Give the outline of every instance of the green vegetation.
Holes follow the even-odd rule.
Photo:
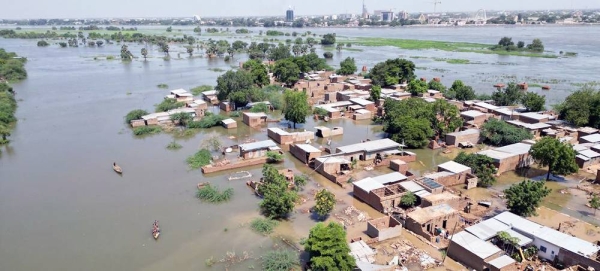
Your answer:
[[[579,89],[571,94],[565,99],[563,103],[556,106],[556,110],[560,113],[560,118],[565,120],[577,126],[590,126],[596,128],[600,127],[600,93],[597,89],[590,85],[584,85]]]
[[[298,65],[291,59],[282,59],[284,60],[277,61],[273,69],[273,73],[278,82],[285,83],[289,87],[293,86],[299,79],[299,75],[301,71]]]
[[[449,64],[470,64],[470,60],[466,59],[457,59],[439,58],[433,58],[434,61],[441,61],[445,62]]]
[[[328,216],[333,210],[335,206],[336,202],[335,195],[327,190],[325,189],[321,189],[323,190],[318,191],[315,196],[315,204],[314,211],[322,218],[324,218]]]
[[[267,235],[271,234],[279,223],[278,221],[268,218],[256,218],[251,221],[250,225],[251,229],[258,233],[263,235]]]
[[[191,114],[184,112],[181,112],[177,113],[170,115],[170,120],[177,124],[181,126],[187,126],[188,123],[193,120],[193,116]]]
[[[182,148],[182,145],[176,142],[177,141],[173,141],[169,143],[166,148],[170,150],[177,150]]]
[[[381,86],[375,85],[373,85],[370,92],[370,98],[372,101],[376,101],[380,99],[381,97],[381,92],[382,90]]]
[[[509,124],[504,121],[491,118],[481,127],[481,136],[485,143],[496,146],[503,146],[512,144],[520,142],[527,139],[530,139],[534,136],[525,129],[517,127]]]
[[[591,208],[594,209],[594,215],[595,215],[598,208],[600,208],[600,197],[597,196],[599,195],[593,194],[589,201],[588,202]]]
[[[456,162],[463,165],[467,166],[471,168],[473,173],[478,177],[478,186],[483,187],[489,187],[493,185],[496,181],[493,174],[496,174],[497,170],[494,164],[494,160],[488,156],[477,154],[469,154],[462,152],[453,160]]]
[[[414,193],[413,193],[409,191],[406,194],[401,197],[401,201],[400,204],[405,207],[413,207],[417,200],[417,199]]]
[[[536,209],[540,203],[552,190],[546,187],[544,182],[538,181],[525,180],[513,185],[504,191],[505,197],[507,200],[507,208],[513,213],[522,216],[527,216],[536,215]]]
[[[293,128],[296,129],[296,123],[305,123],[307,118],[311,113],[310,109],[311,109],[310,105],[308,102],[308,97],[305,92],[297,91],[286,90],[284,93],[284,99],[285,105],[283,109],[283,113],[286,120],[293,122]]]
[[[455,99],[461,101],[471,100],[476,98],[476,95],[472,87],[464,84],[461,80],[455,80],[452,85],[451,88],[444,92],[444,96],[449,99]]]
[[[24,68],[25,59],[18,59],[16,53],[8,53],[3,49],[0,48],[0,145],[9,143],[8,137],[11,135],[12,122],[18,121],[14,115],[17,108],[17,101],[15,100],[13,88],[8,83],[3,81],[18,81],[26,78],[27,74]]]
[[[197,169],[202,167],[203,166],[210,164],[210,163],[212,159],[211,152],[206,149],[201,149],[193,155],[187,158],[186,161],[190,168],[193,169]]]
[[[220,203],[228,201],[232,198],[234,191],[232,188],[228,188],[223,191],[220,191],[219,188],[215,187],[209,184],[203,187],[199,188],[196,195],[200,200],[211,203]]]
[[[214,86],[206,85],[202,85],[190,89],[190,92],[195,96],[197,96],[201,94],[202,92],[209,91],[215,88],[212,87]]]
[[[26,60],[25,58],[19,58],[15,53],[11,52],[6,52],[4,49],[0,48],[0,81],[5,80],[11,82],[15,82],[23,80],[27,77],[27,73],[24,67]]]
[[[503,89],[498,89],[492,94],[492,98],[495,103],[495,105],[500,106],[511,106],[521,101],[522,93],[515,82],[511,82]]]
[[[522,95],[521,100],[522,105],[530,112],[537,112],[541,111],[545,109],[545,101],[546,103],[545,97],[532,92],[527,92],[526,94]]]
[[[214,114],[210,112],[206,112],[204,117],[199,121],[191,121],[187,123],[187,128],[193,129],[204,128],[209,128],[217,126],[221,124],[221,121],[225,119],[226,117],[220,115]]]
[[[525,43],[523,41],[519,41],[516,46],[510,37],[504,37],[500,39],[497,45],[490,47],[490,50],[497,51],[514,51],[525,52],[544,53],[544,46],[540,39],[534,39],[531,44],[525,46]]]
[[[159,126],[140,126],[142,127],[137,127],[133,129],[133,131],[134,135],[138,136],[154,134],[160,133],[162,130],[163,129]]]
[[[271,82],[270,81],[267,68],[260,60],[251,60],[253,59],[246,61],[243,65],[243,69],[249,71],[253,79],[254,84],[258,86],[259,87],[263,87],[269,84]]]
[[[329,33],[330,34],[324,34],[321,40],[321,44],[324,45],[332,45],[336,43],[336,35],[334,32],[333,34]]]
[[[440,91],[441,93],[445,93],[447,90],[445,86],[440,82],[436,81],[432,79],[428,84],[427,82],[427,88],[433,90]]]
[[[267,217],[276,218],[283,218],[288,216],[292,212],[297,196],[296,192],[288,190],[288,183],[284,176],[277,171],[274,167],[266,163],[263,167],[263,184],[259,186],[259,193],[263,195],[263,199],[260,203],[261,210]]]
[[[324,117],[328,115],[328,111],[320,107],[315,107],[313,110],[313,114],[317,115],[321,117]]]
[[[229,117],[234,118],[241,117],[242,115],[243,114],[239,111],[235,111],[230,113]]]
[[[131,111],[126,115],[125,119],[125,123],[129,124],[133,120],[137,120],[141,119],[142,116],[147,115],[148,115],[148,112],[144,110],[140,109],[136,109]]]
[[[551,173],[562,175],[566,175],[576,173],[579,169],[575,159],[576,153],[570,144],[561,142],[557,139],[549,137],[544,137],[533,145],[530,150],[531,157],[542,167],[548,167],[548,172],[546,178],[548,182]]]
[[[280,153],[276,151],[269,151],[266,153],[267,159],[268,157],[269,162],[279,162],[283,161],[283,155]]]
[[[354,58],[347,57],[347,58],[340,62],[340,69],[338,70],[337,71],[338,74],[343,75],[350,75],[354,74],[357,70],[357,67]]]
[[[388,86],[398,84],[404,82],[404,81],[409,82],[415,78],[414,69],[415,71],[415,66],[413,62],[408,60],[402,59],[396,58],[398,59],[389,59],[384,62],[379,63],[374,66],[369,72],[370,76],[374,85],[384,86]]]
[[[333,57],[333,53],[329,52],[324,52],[323,55],[324,58],[327,59],[332,59]]]
[[[259,112],[268,113],[270,110],[270,106],[265,103],[257,103],[259,104],[255,104],[249,111],[255,113],[261,113]]]
[[[262,258],[262,266],[264,271],[280,271],[285,270],[285,271],[297,269],[300,265],[299,259],[296,253],[286,249],[280,249],[267,252]]]
[[[179,108],[184,106],[186,104],[183,102],[177,102],[177,100],[175,99],[169,98],[165,98],[160,104],[156,105],[155,111],[158,112],[166,112],[173,109]]]
[[[317,223],[310,231],[309,236],[305,243],[305,250],[309,255],[309,264],[311,270],[320,271],[332,270],[345,271],[353,270],[355,264],[355,260],[350,254],[350,249],[346,239],[346,232],[340,224],[331,221],[329,224]]]
[[[38,41],[37,44],[38,47],[45,47],[50,45],[49,43],[44,40],[40,40],[42,41]]]
[[[420,94],[427,92],[428,88],[428,84],[425,82],[418,79],[414,79],[410,81],[408,85],[407,90],[409,92],[414,96],[418,96]]]

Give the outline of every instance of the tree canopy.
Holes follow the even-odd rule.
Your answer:
[[[432,104],[432,108],[434,116],[432,122],[434,129],[436,133],[439,137],[444,137],[448,133],[454,132],[463,125],[463,120],[460,115],[458,107],[454,105],[443,99],[438,99]]]
[[[315,205],[314,209],[317,214],[321,217],[323,218],[330,214],[333,210],[336,202],[334,194],[325,189],[321,189],[323,190],[318,191],[315,196]]]
[[[290,58],[292,55],[290,51],[290,47],[284,44],[280,43],[277,47],[271,48],[268,56],[269,60],[276,61],[288,58]]]
[[[264,197],[260,204],[261,210],[267,217],[276,218],[285,218],[293,211],[294,203],[297,198],[296,193],[288,189],[288,183],[284,176],[277,171],[274,167],[268,164],[264,164],[262,172],[263,172],[263,183],[259,187],[259,193]]]
[[[299,80],[299,76],[301,72],[300,68],[296,65],[292,59],[286,59],[277,61],[273,70],[274,75],[279,82],[284,83],[289,86],[292,86]]]
[[[521,101],[522,105],[530,112],[537,112],[541,111],[545,109],[545,96],[540,95],[532,92],[528,92],[522,96]]]
[[[337,71],[338,74],[345,75],[349,75],[354,74],[357,70],[357,66],[356,66],[354,58],[347,57],[347,58],[340,62],[340,69],[338,70]]]
[[[551,173],[562,175],[566,175],[574,173],[579,169],[575,159],[576,153],[570,144],[561,142],[557,139],[549,137],[544,137],[531,147],[530,152],[531,157],[540,165],[544,167],[548,166],[548,171],[546,180],[549,180]]]
[[[260,87],[267,86],[270,82],[268,72],[266,67],[261,61],[257,60],[247,60],[243,65],[243,69],[249,71],[252,77],[253,81],[254,84]]]
[[[331,221],[329,224],[317,223],[311,230],[308,238],[305,244],[305,250],[309,255],[309,262],[311,270],[320,271],[336,270],[343,271],[352,271],[355,265],[355,260],[350,254],[350,249],[346,239],[346,233],[343,227],[339,224]]]
[[[336,35],[334,32],[333,34],[329,33],[331,34],[326,34],[322,36],[321,43],[323,45],[332,45],[336,43]]]
[[[381,90],[382,90],[381,86],[375,85],[373,85],[370,91],[370,97],[372,101],[376,101],[380,99],[381,97]]]
[[[413,193],[409,191],[406,194],[401,197],[401,202],[399,203],[403,206],[408,207],[412,207],[416,203],[417,199],[414,193]]]
[[[551,189],[545,187],[545,182],[526,180],[513,185],[504,191],[507,201],[507,208],[513,213],[522,216],[527,216],[536,215],[536,209],[544,198],[551,192]]]
[[[481,127],[481,137],[485,143],[490,144],[496,146],[503,146],[512,144],[520,142],[527,139],[530,139],[534,136],[525,129],[517,127],[508,123],[504,121],[491,118]]]
[[[285,105],[283,111],[286,120],[290,121],[294,123],[294,130],[296,127],[296,123],[305,123],[307,118],[311,113],[311,108],[308,102],[308,97],[304,91],[298,91],[286,90],[284,93],[284,97]]]
[[[521,100],[522,94],[518,87],[516,83],[511,82],[503,89],[498,89],[492,94],[492,98],[497,106],[509,106],[514,105]]]
[[[432,105],[419,98],[411,98],[406,100],[398,101],[387,98],[384,104],[385,115],[383,116],[384,130],[392,140],[400,143],[404,142],[404,144],[411,148],[422,148],[428,144],[428,140],[434,136],[434,132],[432,128],[431,120],[433,117]]]
[[[381,86],[388,86],[398,84],[404,81],[408,82],[415,78],[414,69],[415,71],[415,64],[411,61],[403,59],[398,58],[396,59],[389,59],[385,61],[377,64],[370,70],[369,74],[373,84]]]
[[[252,88],[254,84],[254,80],[252,74],[245,70],[230,71],[225,73],[217,78],[217,85],[215,88],[217,91],[217,96],[220,101],[224,101],[229,100],[233,101],[237,106],[245,106],[249,101],[247,96],[247,92]]]
[[[414,79],[410,81],[407,88],[408,92],[409,92],[414,96],[427,92],[428,88],[428,87],[427,83],[418,79]]]
[[[476,95],[472,87],[464,84],[461,80],[455,80],[452,85],[444,94],[445,97],[449,99],[455,99],[461,101],[472,100],[476,98]]]
[[[431,80],[427,85],[428,89],[440,91],[440,92],[445,93],[447,89],[446,88],[442,83],[435,80]]]
[[[558,105],[556,109],[560,112],[560,118],[565,120],[577,126],[591,126],[595,128],[600,128],[600,92],[589,85],[585,85],[580,89],[574,92],[567,97],[562,104]]]
[[[497,170],[494,164],[494,160],[488,156],[477,154],[469,154],[462,152],[453,160],[458,163],[469,167],[472,169],[472,173],[478,177],[478,186],[483,187],[489,187],[493,185],[496,181],[494,174],[496,174]]]

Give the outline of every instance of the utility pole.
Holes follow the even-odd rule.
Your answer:
[[[441,263],[441,265],[443,265],[448,254],[450,248],[450,243],[449,245],[447,249],[445,254],[444,255],[443,259]],[[458,222],[459,221],[457,221],[454,226],[453,231],[453,233],[451,237],[450,238],[450,242],[451,244]]]

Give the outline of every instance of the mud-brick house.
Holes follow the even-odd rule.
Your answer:
[[[351,169],[351,164],[352,162],[342,157],[333,156],[329,155],[330,156],[323,156],[319,157],[314,160],[314,167],[316,172],[317,172],[331,181],[341,186],[343,186],[347,181],[350,177]]]
[[[527,167],[533,164],[533,159],[529,156],[529,151],[532,145],[527,143],[518,143],[509,145],[491,150],[484,150],[477,153],[492,158],[497,169],[497,174],[501,174],[508,171],[512,171],[520,168]]]
[[[455,185],[464,184],[467,182],[467,179],[475,177],[472,173],[472,169],[471,168],[453,161],[451,161],[438,165],[438,172],[447,172],[452,173],[451,177],[441,180],[436,180],[441,184],[447,187],[450,187]]]
[[[243,115],[243,123],[251,127],[256,127],[266,123],[267,119],[267,115],[265,113],[261,112],[260,113],[244,112]]]
[[[237,122],[234,120],[230,118],[229,118],[222,121],[222,126],[227,129],[230,129],[237,128]]]
[[[392,216],[383,217],[367,221],[367,229],[366,234],[372,238],[378,238],[378,241],[383,241],[400,236],[402,231],[402,224]]]
[[[316,131],[315,134],[317,137],[326,138],[335,136],[342,135],[344,131],[343,127],[336,127],[330,128],[322,126],[317,126],[315,127]]]
[[[353,98],[349,101],[356,105],[358,105],[369,111],[374,112],[376,111],[376,107],[374,102],[360,98]]]
[[[448,256],[456,261],[461,263],[477,271],[491,270],[489,262],[499,258],[503,255],[503,251],[495,245],[480,239],[470,233],[465,231],[462,231],[453,235],[448,248]]]
[[[480,141],[480,130],[476,129],[469,129],[462,131],[458,132],[450,133],[446,135],[446,145],[451,146],[459,146],[460,143],[467,144],[478,144]]]
[[[309,144],[293,144],[291,145],[290,146],[290,151],[294,157],[295,157],[305,164],[308,164],[315,161],[313,160],[321,156],[322,152],[321,150]]]
[[[428,195],[421,198],[421,207],[424,208],[431,206],[435,206],[439,205],[446,204],[453,208],[458,210],[459,208],[460,201],[460,197],[448,192],[443,192],[441,193]]]
[[[469,110],[460,113],[461,119],[462,117],[465,122],[465,123],[475,127],[481,127],[489,117],[488,115],[480,111],[476,110]]]
[[[372,119],[372,112],[368,110],[364,109],[359,109],[355,111],[352,118],[354,119],[352,120],[368,120]]]
[[[203,100],[212,105],[216,105],[219,104],[219,101],[217,97],[217,91],[215,90],[208,90],[210,91],[206,91],[202,92],[202,96]]]
[[[441,234],[445,236],[444,232],[449,231],[452,235],[452,230],[458,221],[460,216],[458,211],[447,204],[442,204],[423,208],[418,208],[414,211],[407,214],[406,224],[405,228],[423,237],[433,243],[437,243],[436,240]]]
[[[408,192],[400,183],[389,185],[385,185],[378,181],[369,177],[353,183],[353,195],[358,199],[364,202],[378,211],[384,213],[388,213],[400,206],[402,196]]]
[[[183,89],[174,89],[176,90],[171,90],[169,95],[166,95],[165,98],[174,99],[178,102],[192,102],[193,100],[193,95],[187,91]]]
[[[537,113],[533,112],[528,112],[530,113],[521,113],[519,116],[519,120],[523,122],[532,124],[537,123],[543,123],[547,122],[551,119],[554,119],[554,117],[550,115]]]
[[[295,142],[305,142],[308,140],[313,140],[315,136],[313,132],[308,131],[300,132],[288,132],[283,130],[279,128],[268,128],[267,131],[268,137],[272,139],[279,144],[286,145],[291,144]]]
[[[271,140],[267,140],[263,141],[255,142],[244,144],[239,145],[240,153],[240,157],[245,159],[265,157],[268,151],[280,149],[279,148],[276,143]]]
[[[351,161],[356,160],[361,160],[363,161],[375,159],[378,154],[382,156],[387,153],[399,153],[400,144],[390,139],[382,139],[378,140],[368,141],[365,142],[339,147],[336,149],[336,153],[343,156]]]

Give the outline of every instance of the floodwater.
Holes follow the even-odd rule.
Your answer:
[[[184,148],[175,152],[164,148],[174,137],[167,133],[136,139],[123,121],[123,116],[132,109],[141,108],[151,111],[168,91],[155,87],[161,83],[168,84],[170,89],[212,84],[220,73],[213,69],[228,70],[245,56],[226,64],[222,59],[188,58],[181,47],[172,46],[171,60],[165,62],[154,47],[147,62],[136,60],[130,63],[93,57],[119,54],[120,46],[116,44],[98,48],[60,48],[56,45],[38,49],[35,40],[0,40],[0,47],[27,57],[28,79],[14,85],[19,100],[18,121],[11,138],[11,144],[0,149],[0,270],[187,270],[206,270],[205,261],[211,257],[218,261],[231,251],[240,256],[245,251],[253,258],[258,258],[277,242],[254,233],[245,224],[258,215],[258,200],[244,184],[245,180],[227,181],[229,172],[205,176],[198,170],[188,170],[185,158],[194,153],[208,134],[217,133],[226,145],[242,143],[247,138],[266,139],[266,131],[250,129],[241,123],[236,130],[208,129],[190,137],[176,139]],[[344,37],[366,36],[433,39],[493,43],[502,36],[513,36],[515,40],[541,37],[548,49],[580,52],[578,58],[546,59],[432,51],[409,51],[386,47],[364,48],[362,52],[344,51],[334,54],[333,66],[347,56],[355,58],[358,65],[372,67],[376,62],[399,56],[463,58],[487,64],[454,65],[427,59],[413,59],[418,65],[429,69],[416,71],[418,75],[426,77],[443,76],[443,83],[450,84],[453,79],[461,79],[482,91],[492,91],[486,78],[516,75],[561,80],[548,94],[550,104],[563,98],[574,88],[570,83],[596,80],[593,70],[600,57],[598,27],[580,26],[576,27],[414,28],[384,29],[308,29],[317,33],[335,32]],[[333,147],[383,137],[380,126],[345,119],[317,125],[344,126],[345,135],[333,139]],[[232,201],[218,205],[205,204],[194,198],[196,183],[209,181],[223,188],[232,187],[236,191]],[[295,240],[305,237],[314,222],[307,214],[296,213],[277,229],[277,233]],[[308,187],[324,186],[340,195],[349,193],[313,173],[288,154],[286,161],[277,167],[296,167],[316,180]],[[424,172],[452,157],[436,151],[416,150],[422,163],[414,163],[416,170]],[[261,269],[259,261],[251,259],[234,265],[229,270]],[[156,219],[160,221],[162,233],[158,242],[150,238],[151,222]],[[117,176],[110,167],[113,162],[120,163],[125,173]],[[347,200],[346,204],[351,204],[364,211],[370,209],[354,200]],[[301,129],[311,129],[316,125],[311,118]],[[138,56],[140,45],[131,44],[129,49]],[[261,171],[258,166],[249,169],[257,179]],[[224,270],[225,264],[216,264],[216,270]],[[443,73],[433,72],[434,68],[448,70]],[[495,65],[500,62],[516,65]],[[325,144],[321,139],[315,145]],[[191,32],[187,27],[182,33]]]

